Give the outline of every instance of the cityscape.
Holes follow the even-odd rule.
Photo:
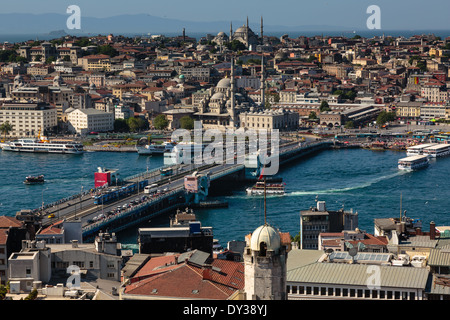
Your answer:
[[[450,300],[450,198],[448,193],[450,168],[450,32],[435,24],[436,31],[384,31],[384,5],[365,4],[360,26],[313,30],[311,22],[285,21],[286,26],[305,25],[305,30],[279,30],[283,24],[268,12],[256,19],[245,14],[225,24],[208,22],[207,29],[177,19],[166,31],[157,29],[116,31],[121,25],[109,26],[112,32],[98,32],[92,19],[83,25],[83,5],[68,5],[62,24],[51,22],[45,34],[39,29],[19,33],[3,28],[0,32],[0,173],[5,181],[0,189],[0,300],[65,300],[178,301],[173,314],[186,316],[275,315],[275,307],[265,301],[359,301]],[[200,303],[204,300],[227,302],[226,307]],[[329,26],[338,22],[316,21]]]

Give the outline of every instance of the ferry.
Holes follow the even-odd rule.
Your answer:
[[[171,152],[175,146],[177,144],[170,142],[165,142],[161,144],[148,144],[144,146],[137,146],[136,148],[139,155],[162,155],[166,152]]]
[[[408,147],[406,152],[407,156],[411,156],[424,154],[423,153],[423,149],[431,147],[437,144],[435,143],[430,143],[428,144],[421,144],[413,146]]]
[[[247,194],[250,195],[264,195],[264,191],[266,190],[266,194],[284,195],[285,193],[285,188],[283,184],[279,183],[266,183],[266,186],[264,187],[265,182],[257,182],[254,186],[246,189]]]
[[[72,154],[80,154],[84,153],[83,145],[72,141],[68,142],[53,142],[45,141],[37,139],[31,139],[20,139],[2,144],[2,150],[7,151],[19,152],[40,153],[49,153]]]
[[[427,155],[414,155],[416,156],[412,156],[404,158],[398,160],[398,168],[401,170],[411,171],[418,170],[422,168],[427,167],[429,164],[429,159]]]
[[[40,175],[38,176],[28,176],[26,177],[24,182],[22,183],[29,185],[39,184],[43,184],[45,182],[44,177],[44,175]]]
[[[431,156],[429,157],[434,158],[446,156],[450,154],[450,144],[437,144],[423,149],[423,154],[426,155]]]

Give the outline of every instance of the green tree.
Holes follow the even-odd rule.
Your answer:
[[[117,132],[129,132],[130,130],[130,129],[126,120],[124,119],[116,119],[114,122],[114,131]]]
[[[235,51],[240,51],[245,50],[247,49],[245,45],[246,44],[244,44],[238,40],[233,40],[227,44],[227,48],[230,50]]]
[[[189,130],[192,130],[194,127],[194,120],[189,116],[185,116],[180,119],[180,124],[181,128]]]
[[[382,126],[388,122],[393,121],[395,120],[396,116],[395,112],[392,112],[382,111],[378,116],[376,121],[377,125]]]
[[[117,50],[111,46],[109,45],[104,45],[97,47],[97,54],[101,54],[108,55],[111,57],[114,57],[118,55],[119,54]]]
[[[128,119],[127,118],[126,122],[128,126],[130,131],[135,132],[136,132],[144,128],[145,126],[145,122],[142,118],[138,117],[132,117]]]
[[[324,100],[324,102],[323,100],[320,106],[320,112],[328,111],[332,111],[331,110],[327,101]]]
[[[354,128],[354,122],[350,120],[351,121],[347,121],[344,126],[346,129],[350,129]]]
[[[156,129],[161,130],[163,130],[167,128],[169,123],[165,115],[161,114],[157,116],[156,116],[154,120],[153,121],[153,125]]]
[[[4,138],[6,138],[6,134],[7,135],[13,130],[13,126],[7,121],[6,121],[0,125],[0,131],[3,135],[4,133]]]
[[[311,111],[308,117],[308,119],[317,119],[317,115],[316,112],[312,111]]]
[[[26,296],[24,300],[35,300],[37,298],[38,292],[36,288],[34,289],[33,289],[27,297]]]

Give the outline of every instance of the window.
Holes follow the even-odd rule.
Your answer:
[[[333,288],[328,288],[328,296],[333,296]]]
[[[378,291],[374,290],[372,290],[372,298],[375,299],[378,297]]]
[[[292,288],[292,292],[293,294],[297,294],[297,286],[293,286]]]
[[[89,267],[92,268],[94,267],[94,262],[92,261],[89,262]]]
[[[336,288],[335,291],[335,296],[341,296],[341,288]]]

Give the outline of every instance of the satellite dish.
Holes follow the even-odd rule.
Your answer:
[[[325,252],[327,255],[331,255],[334,251],[333,249],[329,248],[325,250]]]

